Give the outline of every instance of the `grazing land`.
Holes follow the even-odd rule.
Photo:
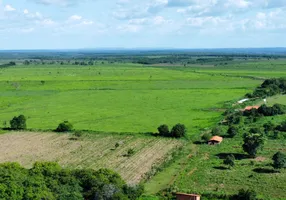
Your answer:
[[[76,130],[90,130],[92,134],[88,134],[76,139],[67,134],[32,132],[14,132],[3,134],[3,130],[0,131],[1,152],[6,152],[0,156],[0,162],[12,161],[21,163],[24,167],[31,167],[35,161],[55,161],[64,167],[73,168],[110,168],[118,172],[129,183],[137,183],[156,166],[164,163],[156,175],[144,183],[146,194],[142,199],[153,199],[173,191],[202,194],[204,199],[227,199],[227,196],[235,194],[241,189],[249,189],[255,191],[260,199],[285,199],[285,169],[274,170],[272,166],[272,156],[278,151],[286,153],[285,134],[281,128],[286,115],[267,116],[257,115],[252,111],[253,116],[240,116],[241,122],[235,125],[239,132],[233,138],[227,137],[227,131],[231,124],[224,125],[219,123],[225,121],[224,111],[239,112],[239,109],[249,105],[260,105],[264,104],[263,98],[254,98],[236,107],[232,107],[247,94],[252,94],[255,88],[261,85],[264,79],[286,77],[286,62],[285,57],[278,58],[264,55],[251,58],[238,56],[239,58],[228,56],[204,56],[193,57],[189,55],[151,55],[145,56],[102,57],[95,61],[68,61],[64,59],[55,61],[48,60],[42,65],[38,59],[27,61],[21,60],[15,65],[11,63],[0,68],[0,126],[7,128],[11,119],[21,114],[27,116],[27,127],[32,130],[53,130],[63,121],[70,121]],[[155,133],[159,125],[166,124],[170,127],[180,122],[187,127],[187,138],[178,140],[155,137],[148,133]],[[258,152],[257,158],[249,158],[242,148],[244,133],[261,135],[266,138],[264,149]],[[209,146],[200,139],[204,133],[211,133],[214,127],[220,127],[218,134],[225,137],[221,145]],[[286,105],[286,97],[278,92],[275,96],[267,97],[267,107],[277,103]],[[226,156],[231,154],[235,156],[234,167],[229,168],[223,163]],[[183,146],[173,158],[172,162],[164,162],[166,157],[179,146]],[[136,152],[128,158],[127,154],[130,148]],[[271,131],[266,132],[265,123]],[[115,148],[116,142],[120,146]],[[281,125],[280,130],[276,129]]]
[[[31,65],[27,66],[23,65],[0,69],[0,94],[1,98],[0,107],[0,120],[2,126],[8,125],[9,120],[15,115],[24,114],[28,119],[27,124],[29,128],[38,129],[53,129],[64,120],[70,121],[77,130],[91,130],[109,132],[154,132],[159,125],[165,123],[171,126],[177,123],[182,123],[186,125],[190,134],[195,134],[198,130],[212,126],[219,118],[225,102],[234,100],[250,91],[261,82],[257,80],[237,77],[226,77],[221,75],[199,74],[187,68],[153,68],[135,64],[124,65],[116,64],[111,64],[91,66]]]
[[[36,161],[45,161],[58,162],[61,166],[66,168],[93,169],[109,168],[117,172],[130,184],[135,184],[140,182],[144,176],[153,166],[160,165],[173,150],[182,146],[183,142],[173,139],[167,139],[129,135],[121,135],[113,134],[106,136],[101,134],[97,134],[82,136],[80,139],[76,140],[69,134],[44,133],[28,132],[14,132],[0,135],[1,146],[0,147],[0,163],[7,162],[17,162],[26,167],[31,168]],[[128,149],[132,149],[136,152],[131,157],[127,156]],[[120,144],[116,149],[115,146],[116,143]]]

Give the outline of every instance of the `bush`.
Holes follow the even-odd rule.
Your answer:
[[[257,194],[253,191],[249,190],[245,190],[243,189],[241,190],[240,190],[238,194],[234,195],[229,199],[233,200],[257,200]]]
[[[171,132],[171,136],[177,138],[184,137],[186,133],[186,129],[185,125],[181,124],[177,124],[172,128]]]
[[[264,145],[264,139],[262,135],[260,134],[255,134],[251,133],[249,134],[245,134],[243,139],[244,143],[242,146],[244,151],[248,153],[250,156],[255,157],[257,153],[258,149],[262,149]]]
[[[218,136],[222,135],[222,131],[223,132],[221,127],[219,126],[215,127],[214,127],[211,132],[212,135],[214,136]]]
[[[20,115],[17,117],[15,116],[10,122],[11,129],[16,130],[22,130],[26,129],[26,119],[24,115]]]
[[[160,137],[161,136],[169,137],[170,136],[170,132],[168,126],[164,124],[162,125],[160,125],[157,129],[159,133]]]
[[[72,124],[67,121],[63,121],[65,122],[59,124],[56,130],[56,132],[68,132],[73,130],[73,128]]]
[[[273,162],[273,167],[276,169],[280,169],[285,167],[286,165],[286,155],[280,152],[276,152],[278,153],[274,154],[272,158]]]
[[[227,165],[231,167],[234,167],[235,163],[234,160],[235,162],[235,158],[233,154],[229,155],[228,155],[223,162],[223,164]]]
[[[227,134],[232,138],[238,134],[239,133],[239,129],[235,126],[230,126],[227,131]]]
[[[203,141],[207,142],[211,139],[212,135],[211,133],[204,133],[201,138]]]

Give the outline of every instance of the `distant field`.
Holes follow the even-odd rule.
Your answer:
[[[206,128],[212,126],[220,116],[225,102],[238,99],[261,83],[261,81],[249,79],[196,73],[188,69],[170,68],[156,68],[130,64],[122,65],[117,64],[111,65],[106,65],[88,66],[35,65],[27,66],[21,65],[0,70],[0,121],[2,126],[6,125],[13,116],[23,114],[28,117],[28,128],[45,129],[53,129],[64,120],[70,121],[76,129],[92,130],[110,132],[154,132],[159,125],[165,123],[171,126],[177,123],[184,123],[192,135],[202,128]]]
[[[57,161],[61,166],[71,168],[90,168],[94,169],[107,168],[115,170],[129,183],[138,183],[142,178],[142,176],[150,170],[152,166],[160,164],[168,153],[172,152],[173,149],[182,145],[182,142],[175,140],[150,137],[126,135],[90,135],[84,136],[78,140],[71,140],[71,136],[67,134],[46,133],[16,132],[15,133],[0,134],[0,163],[7,162],[17,162],[26,167],[32,167],[33,163],[37,161]],[[124,156],[130,148],[135,149],[135,154],[130,157]],[[116,142],[120,144],[118,148],[114,150]]]

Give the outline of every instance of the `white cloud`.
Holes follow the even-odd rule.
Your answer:
[[[36,29],[32,28],[25,28],[21,29],[21,32],[26,33],[30,33],[34,31]]]
[[[17,10],[10,5],[6,5],[4,9],[4,10],[8,12],[15,11]]]
[[[28,14],[29,14],[29,12],[26,8],[23,12],[25,15]]]
[[[69,20],[74,21],[81,20],[82,18],[82,16],[77,15],[73,15],[69,17]]]

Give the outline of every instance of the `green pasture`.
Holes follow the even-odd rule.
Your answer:
[[[79,129],[111,132],[154,132],[159,125],[165,123],[171,126],[177,123],[185,123],[190,133],[196,133],[199,129],[211,127],[220,117],[225,102],[238,99],[258,85],[260,81],[233,77],[215,76],[195,73],[189,70],[146,67],[137,65],[121,65],[117,64],[111,65],[83,66],[42,65],[25,66],[21,65],[0,70],[0,120],[3,127],[13,116],[23,114],[28,117],[28,128],[43,129],[54,129],[62,120],[68,120],[73,124],[75,129]]]

